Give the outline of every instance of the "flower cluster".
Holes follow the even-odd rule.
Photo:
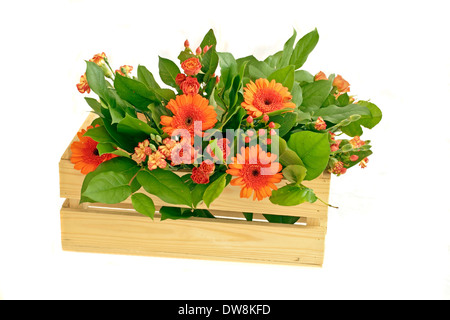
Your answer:
[[[350,94],[350,83],[340,75],[319,72],[314,75],[301,68],[314,46],[304,46],[305,42],[313,44],[319,39],[317,30],[312,31],[294,43],[296,31],[283,50],[260,60],[253,56],[236,59],[230,52],[219,52],[214,32],[210,30],[196,49],[191,49],[189,41],[185,41],[177,62],[159,57],[159,76],[166,87],[160,85],[150,71],[140,64],[137,69],[137,76],[132,76],[133,66],[122,65],[114,71],[105,52],[94,55],[87,63],[87,69],[76,86],[79,93],[96,93],[99,99],[86,99],[98,117],[90,130],[79,132],[79,141],[72,143],[72,161],[81,173],[103,174],[108,169],[108,183],[122,183],[116,188],[124,192],[111,193],[109,201],[122,201],[140,188],[166,202],[190,207],[190,211],[182,216],[194,214],[198,204],[204,202],[208,208],[227,186],[240,188],[240,197],[260,201],[265,200],[277,205],[290,206],[318,200],[313,190],[304,185],[304,181],[314,180],[324,173],[340,176],[356,165],[366,169],[371,150],[370,140],[361,140],[363,130],[371,129],[381,121],[381,111],[374,103],[363,100],[356,101]],[[106,179],[90,179],[86,183],[100,183]],[[88,198],[94,201],[96,193],[88,193]],[[129,178],[128,187],[124,186],[124,180]],[[102,185],[97,185],[94,190],[102,189]],[[101,165],[103,170],[95,171]]]

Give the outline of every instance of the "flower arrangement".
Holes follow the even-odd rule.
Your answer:
[[[365,168],[372,153],[370,141],[360,140],[364,128],[371,129],[380,122],[382,114],[379,108],[371,102],[357,99],[350,94],[350,85],[342,76],[320,72],[314,75],[301,69],[320,38],[316,29],[296,41],[297,31],[286,41],[283,49],[261,61],[251,55],[237,59],[231,53],[218,51],[214,30],[209,30],[196,50],[192,50],[187,39],[178,57],[178,63],[159,56],[159,77],[168,88],[162,88],[153,75],[145,66],[139,65],[134,76],[132,66],[124,65],[114,71],[105,53],[97,54],[87,62],[87,68],[76,87],[80,93],[96,93],[97,98],[85,97],[86,102],[98,116],[87,129],[78,132],[78,139],[71,146],[73,167],[86,175],[81,191],[81,202],[119,203],[130,197],[136,211],[153,218],[156,209],[153,200],[141,189],[175,207],[161,207],[161,220],[185,218],[193,216],[215,217],[207,210],[197,208],[203,202],[208,208],[229,184],[231,188],[240,188],[240,197],[258,201],[267,198],[275,205],[294,206],[306,202],[322,201],[302,182],[318,178],[325,170],[339,176],[355,165]]]

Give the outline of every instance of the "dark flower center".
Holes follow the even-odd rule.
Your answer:
[[[95,148],[93,152],[93,153],[95,156],[99,156],[99,153],[97,148]]]
[[[190,117],[187,117],[185,121],[185,124],[188,126],[192,125],[193,121],[194,120]]]

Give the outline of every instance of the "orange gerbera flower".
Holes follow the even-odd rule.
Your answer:
[[[170,135],[175,134],[181,134],[175,130],[185,129],[191,134],[191,144],[194,144],[194,134],[196,135],[203,136],[203,131],[213,128],[217,121],[217,114],[215,111],[213,106],[209,105],[209,101],[198,94],[194,95],[186,95],[178,95],[175,100],[171,99],[166,107],[173,113],[173,117],[167,116],[161,116],[161,123],[163,131]],[[195,122],[201,122],[201,126],[194,127]]]
[[[263,198],[271,196],[272,190],[277,190],[277,186],[275,184],[280,182],[283,176],[280,172],[282,169],[282,165],[275,161],[277,157],[276,155],[264,152],[258,144],[257,146],[242,148],[240,154],[233,158],[233,163],[229,164],[229,168],[226,172],[229,174],[237,177],[230,181],[230,184],[236,186],[240,185],[242,188],[240,194],[240,198],[249,198],[252,194],[254,190],[253,200],[257,199],[262,200]]]
[[[71,160],[76,170],[80,170],[82,174],[86,174],[93,171],[103,162],[111,159],[118,156],[113,154],[105,154],[99,155],[97,148],[98,143],[91,138],[82,136],[87,132],[83,129],[77,133],[79,141],[72,142],[71,149],[72,153]],[[90,126],[86,129],[88,130],[94,127]]]
[[[296,107],[294,103],[290,101],[292,96],[286,87],[282,86],[282,84],[278,83],[274,80],[270,82],[266,79],[261,78],[254,82],[250,81],[244,89],[244,101],[241,106],[246,109],[248,114],[254,117],[258,117],[264,114],[278,110],[289,108],[293,109]]]

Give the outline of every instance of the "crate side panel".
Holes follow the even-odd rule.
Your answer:
[[[308,227],[241,221],[219,221],[222,219],[205,219],[199,218],[183,220],[153,221],[146,217],[126,214],[113,214],[106,211],[89,211],[62,207],[61,214],[62,246],[64,250],[88,252],[125,254],[155,256],[165,256],[255,262],[277,263],[303,265],[321,265],[323,260],[325,231],[319,227]]]

